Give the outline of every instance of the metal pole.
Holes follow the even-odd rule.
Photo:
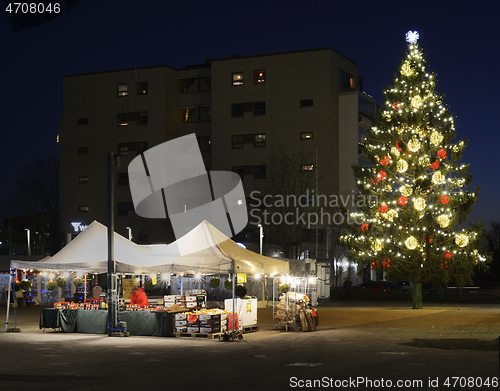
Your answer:
[[[108,336],[112,336],[112,332],[111,328],[116,329],[116,312],[114,307],[115,297],[114,299],[115,286],[114,282],[115,278],[114,245],[114,174],[113,176],[114,155],[112,152],[108,152],[107,159],[107,190],[108,198],[107,202],[108,218],[107,236],[108,242],[108,271],[107,275],[108,295],[107,299],[108,307],[108,325],[107,332]]]
[[[263,226],[260,224],[258,224],[260,237],[260,255],[262,255],[263,251]]]
[[[10,296],[12,281],[12,269],[10,269],[9,277],[8,294],[7,301],[7,305],[6,324],[6,333],[8,329],[8,324],[10,308]]]
[[[232,341],[234,341],[235,327],[235,281],[236,277],[235,266],[235,262],[236,261],[232,260],[233,272],[232,291],[232,332],[233,330],[232,337]]]
[[[28,255],[31,255],[31,251],[30,236],[30,229],[25,229],[27,232],[27,237],[28,251]]]

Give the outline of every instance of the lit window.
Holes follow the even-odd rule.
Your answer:
[[[89,181],[89,180],[88,176],[80,176],[82,177],[78,177],[78,183],[88,183]]]
[[[354,90],[355,88],[355,77],[351,75],[347,72],[340,70],[340,79],[339,81],[341,86],[345,88]]]
[[[138,115],[137,124],[139,125],[148,124],[148,112],[139,112]]]
[[[148,91],[148,83],[147,81],[143,81],[141,82],[137,82],[137,95],[146,95]]]
[[[87,125],[88,123],[88,118],[79,118],[77,122],[78,125]]]
[[[254,84],[260,84],[265,83],[265,70],[257,70],[259,71],[254,71]]]
[[[80,205],[78,209],[79,212],[89,212],[89,206],[87,205]]]
[[[301,171],[313,171],[314,169],[314,165],[312,164],[305,164],[307,165],[302,165],[301,167]]]
[[[242,117],[243,115],[244,105],[241,103],[237,104],[232,104],[231,107],[231,117]]]
[[[232,85],[235,86],[243,85],[243,72],[236,72],[232,73]]]
[[[307,99],[305,100],[301,100],[300,103],[300,107],[312,107],[313,105],[313,99]]]
[[[266,145],[266,134],[255,134],[254,137],[254,147],[265,147]]]
[[[128,84],[126,83],[121,83],[123,84],[118,84],[118,95],[119,97],[123,96],[127,96],[128,94]]]
[[[301,140],[309,139],[313,139],[313,132],[302,132],[301,135]]]
[[[266,113],[266,103],[265,101],[263,102],[254,102],[254,108],[253,112],[254,116],[261,115],[265,115]]]
[[[128,126],[129,123],[128,122],[127,114],[118,114],[118,126]]]

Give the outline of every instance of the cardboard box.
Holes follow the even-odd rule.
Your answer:
[[[197,300],[197,296],[185,296],[185,301],[188,302],[196,302]]]
[[[187,321],[183,320],[176,320],[175,322],[175,326],[178,327],[182,326],[187,327]]]
[[[175,327],[175,331],[179,333],[186,333],[187,331],[187,327]]]
[[[213,328],[209,327],[200,327],[200,333],[206,334],[213,333],[219,333],[221,329],[220,328],[220,327]]]
[[[188,314],[175,314],[175,321],[179,321],[183,320],[187,321]]]
[[[187,332],[190,333],[198,333],[200,332],[200,328],[198,327],[187,327]]]
[[[186,302],[186,308],[197,308],[197,303],[195,302]]]

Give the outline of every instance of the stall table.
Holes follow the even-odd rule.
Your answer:
[[[59,329],[63,332],[73,332],[95,334],[107,334],[108,312],[104,310],[91,310],[48,308],[43,308],[40,315],[39,329],[52,328]],[[166,312],[134,311],[119,311],[119,319],[127,324],[127,330],[130,335],[143,336],[174,337],[174,314]]]

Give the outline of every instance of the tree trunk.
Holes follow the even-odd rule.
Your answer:
[[[421,309],[422,307],[422,284],[420,283],[414,283],[413,290],[413,309]]]

